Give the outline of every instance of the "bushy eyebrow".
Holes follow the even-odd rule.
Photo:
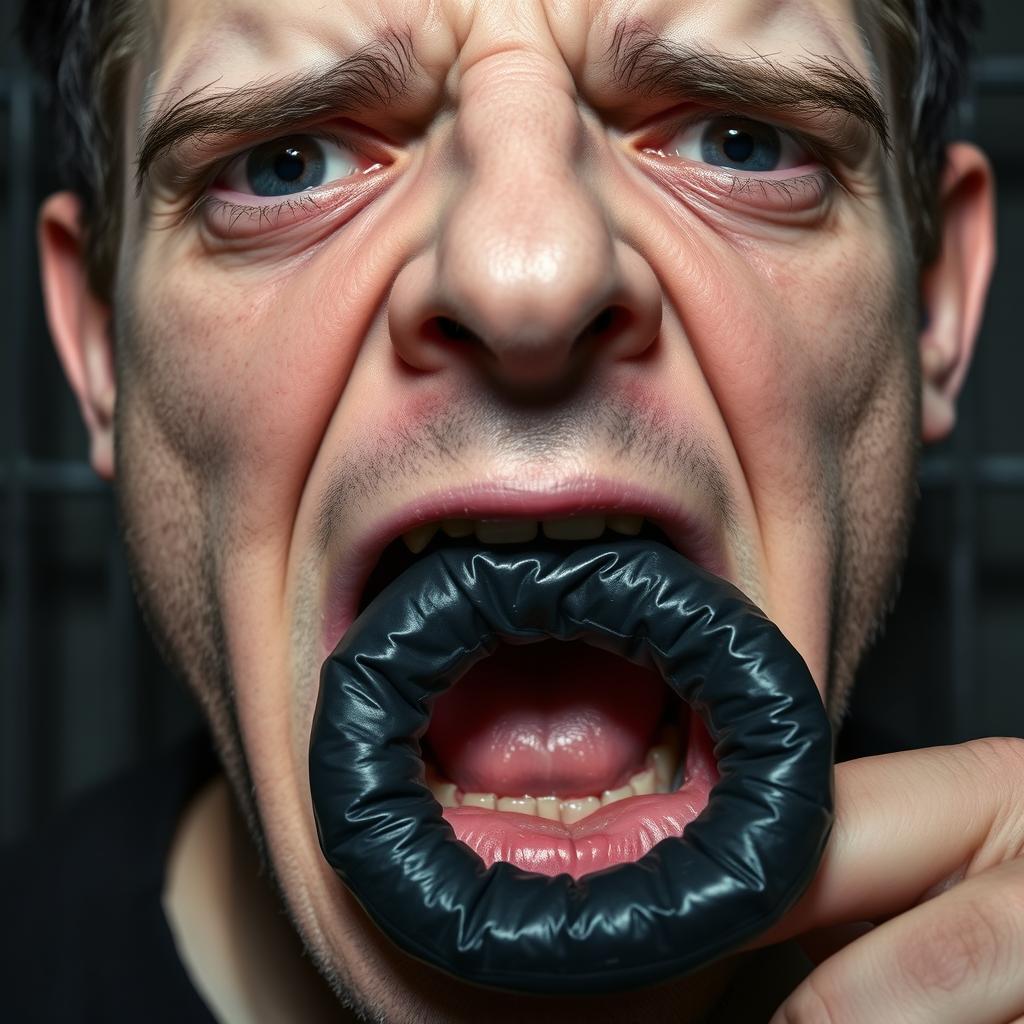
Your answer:
[[[222,133],[238,134],[283,132],[328,114],[336,115],[359,109],[387,107],[408,92],[414,64],[409,35],[389,32],[377,42],[340,59],[320,71],[255,82],[232,90],[210,92],[208,86],[200,87],[156,113],[143,130],[136,163],[136,188],[140,192],[153,165],[166,153],[183,143]]]
[[[645,28],[619,25],[606,54],[615,85],[626,93],[712,102],[718,106],[787,111],[815,115],[849,114],[872,132],[884,152],[891,152],[890,130],[886,110],[872,87],[848,61],[832,55],[817,55],[785,65],[753,50],[749,56],[719,53],[655,35]]]
[[[615,84],[626,93],[709,101],[721,106],[790,110],[812,114],[848,113],[873,132],[884,151],[891,150],[887,113],[871,87],[850,64],[835,56],[821,55],[785,66],[756,51],[749,56],[725,54],[654,35],[646,29],[622,24],[617,28],[607,52]],[[382,108],[407,94],[415,65],[410,35],[389,30],[376,42],[317,71],[257,82],[231,90],[215,91],[204,85],[156,112],[143,130],[136,163],[136,188],[140,192],[155,162],[179,144],[212,135],[287,132],[298,124],[369,107]]]

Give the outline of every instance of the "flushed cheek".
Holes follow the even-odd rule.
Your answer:
[[[165,275],[155,263],[138,275],[138,294],[146,299],[135,307],[145,310],[134,332],[146,341],[134,354],[133,370],[170,432],[179,438],[180,455],[208,478],[209,486],[224,494],[251,531],[288,529],[309,471],[363,342],[363,334],[379,308],[374,291],[359,282],[358,262],[338,253],[330,267],[324,256],[289,274],[220,273],[199,261],[186,262]]]
[[[881,233],[872,244],[860,244],[850,225],[842,224],[842,230],[807,235],[801,245],[771,246],[743,244],[716,235],[704,225],[694,233],[704,235],[698,257],[675,262],[686,274],[666,275],[685,324],[687,337],[715,396],[751,485],[789,494],[794,503],[805,500],[808,484],[815,483],[830,448],[841,447],[850,422],[886,363],[885,313],[897,300]]]

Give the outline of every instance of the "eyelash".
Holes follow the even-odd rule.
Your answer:
[[[834,169],[844,147],[840,138],[830,140],[810,136],[797,130],[784,128],[768,120],[763,120],[740,111],[705,108],[685,118],[669,121],[669,130],[656,132],[659,142],[641,146],[642,151],[653,154],[666,161],[690,162],[684,158],[669,156],[659,152],[659,145],[665,145],[684,131],[704,122],[721,119],[734,119],[767,125],[791,139],[821,166],[812,171],[785,178],[770,178],[762,176],[763,172],[744,172],[722,166],[706,165],[718,176],[729,183],[728,194],[730,198],[758,189],[766,200],[769,192],[774,192],[777,197],[793,200],[797,192],[810,189],[816,192],[819,200],[823,198],[828,190],[835,187],[848,191],[847,186]]]
[[[212,164],[182,175],[178,179],[177,184],[188,203],[178,222],[192,220],[204,214],[210,215],[225,214],[231,229],[244,217],[278,222],[287,211],[308,212],[310,207],[317,213],[323,208],[309,192],[302,192],[287,196],[277,203],[243,203],[214,194],[209,190],[226,172],[234,162],[245,158],[259,146],[276,141],[276,137],[260,141],[216,161]],[[287,133],[282,139],[294,135],[303,135],[349,148],[367,158],[373,160],[349,139],[322,129]],[[358,178],[361,172],[354,172],[337,182]],[[380,167],[378,162],[361,173],[367,174]],[[337,183],[327,183],[324,188]]]
[[[258,216],[261,223],[265,220],[269,223],[275,214],[277,222],[288,209],[299,213],[305,208],[313,207],[319,213],[322,209],[312,196],[300,194],[295,197],[288,197],[278,203],[270,204],[248,204],[240,203],[204,192],[196,201],[189,213],[194,214],[205,212],[213,214],[219,211],[226,214],[229,220],[229,229],[234,227],[242,217],[254,218]]]
[[[263,222],[276,227],[285,212],[293,211],[297,214],[321,212],[322,208],[310,193],[298,193],[271,204],[243,203],[215,195],[209,191],[212,184],[225,173],[232,163],[248,155],[257,146],[274,140],[268,139],[233,154],[200,173],[202,180],[195,183],[191,202],[185,214],[185,220],[203,214],[225,216],[229,232],[243,217],[251,220],[258,217],[262,228]],[[766,121],[759,123],[767,124],[791,138],[822,165],[819,171],[790,178],[765,178],[756,172],[734,173],[724,167],[714,169],[730,182],[729,196],[738,196],[757,188],[765,198],[770,190],[780,197],[793,198],[797,189],[815,189],[820,199],[830,186],[846,188],[830,167],[833,151],[838,147],[777,126]],[[738,112],[705,110],[698,115],[673,123],[671,134],[663,137],[673,139],[681,132],[702,122],[718,118],[756,119]],[[321,131],[304,133],[316,138],[352,148],[350,143],[337,135]],[[359,172],[355,172],[338,181],[355,178]],[[643,150],[650,153],[653,147],[647,146]],[[684,158],[668,157],[677,160]]]
[[[773,191],[779,196],[793,200],[798,192],[810,189],[816,192],[818,200],[823,198],[830,185],[841,183],[827,167],[821,172],[802,175],[798,177],[785,179],[774,179],[756,178],[750,175],[730,175],[732,186],[729,195],[734,196],[759,189],[766,199],[768,191]]]

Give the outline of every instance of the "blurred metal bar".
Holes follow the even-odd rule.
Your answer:
[[[977,664],[977,549],[978,489],[972,466],[975,452],[976,402],[972,390],[967,390],[961,398],[959,423],[954,438],[953,529],[954,537],[948,570],[952,693],[951,698],[952,727],[949,733],[960,741],[976,735],[976,709],[979,702],[977,687],[982,677]]]
[[[1024,455],[985,455],[976,457],[967,471],[972,473],[978,486],[995,490],[1024,490]],[[923,489],[938,489],[950,487],[954,484],[957,472],[963,472],[965,467],[958,467],[956,458],[940,457],[928,457],[922,460],[918,475],[919,481]]]
[[[957,741],[974,737],[980,716],[975,712],[979,704],[977,686],[985,681],[977,666],[977,566],[978,484],[975,473],[978,404],[974,388],[969,381],[959,399],[957,425],[952,439],[953,501],[953,540],[948,572],[948,600],[951,688],[949,696],[950,727],[947,733]],[[965,137],[972,138],[975,134],[980,67],[974,66],[967,94],[960,107],[959,118]]]
[[[3,390],[10,450],[8,462],[6,562],[8,626],[5,673],[0,692],[0,835],[7,837],[21,832],[29,821],[38,782],[33,756],[37,743],[31,727],[33,719],[30,651],[31,627],[31,574],[28,526],[28,495],[16,467],[27,452],[25,404],[29,290],[28,257],[30,252],[33,209],[32,173],[33,99],[31,86],[22,78],[7,80],[9,132],[5,151],[18,157],[9,161],[6,199],[9,216],[9,252],[22,253],[27,257],[10,259],[8,285],[12,302],[6,318],[7,352]]]
[[[94,494],[99,495],[110,494],[110,485],[99,477],[87,463],[71,460],[35,460],[22,458],[13,465],[6,466],[0,469],[0,489],[4,489],[13,484],[32,494],[57,495],[69,496]]]
[[[114,700],[117,704],[116,720],[119,724],[116,738],[122,763],[131,763],[149,748],[153,738],[145,727],[154,717],[141,707],[143,701],[152,699],[149,687],[145,693],[141,692],[135,670],[137,662],[138,637],[134,614],[134,599],[114,514],[111,514],[106,569],[108,581],[108,647],[110,654],[110,674]]]
[[[974,61],[973,74],[977,93],[984,96],[1024,92],[1024,55],[1005,55],[1003,56],[990,56]]]
[[[1003,456],[993,456],[989,455],[978,460],[977,474],[980,485],[990,488],[1007,489],[1024,489],[1024,456],[1007,455]]]

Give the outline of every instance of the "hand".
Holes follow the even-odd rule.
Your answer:
[[[796,907],[758,945],[798,937],[808,950],[830,941],[841,948],[819,964],[777,1011],[770,1024],[1024,1024],[1024,739],[988,739],[955,746],[899,753],[849,762],[836,766],[836,823],[816,878]]]

